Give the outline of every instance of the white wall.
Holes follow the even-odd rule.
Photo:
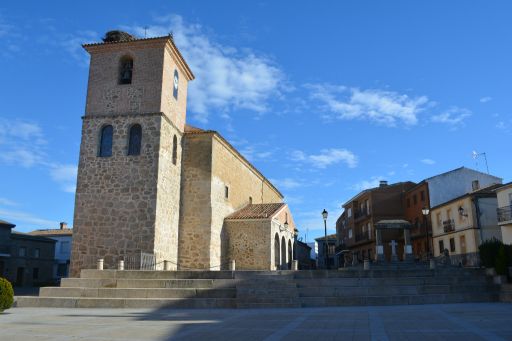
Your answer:
[[[502,184],[502,179],[494,176],[479,172],[466,168],[461,168],[456,170],[439,175],[433,177],[425,180],[428,184],[429,188],[430,207],[434,207],[448,201],[465,194],[473,191],[472,186],[472,182],[478,179],[480,188],[483,188],[498,183]]]

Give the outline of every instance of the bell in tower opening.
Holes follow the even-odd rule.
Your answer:
[[[120,64],[120,73],[119,84],[131,84],[132,80],[133,60],[129,57],[125,57],[121,59]]]

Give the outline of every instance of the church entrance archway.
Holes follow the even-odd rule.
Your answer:
[[[279,237],[277,233],[276,233],[274,241],[274,266],[275,270],[278,270],[280,267],[280,252]]]
[[[285,237],[282,237],[281,242],[281,269],[286,269],[287,267],[287,263],[286,256],[287,258],[286,247],[286,242],[284,238]]]
[[[291,267],[292,259],[292,247],[291,240],[288,240],[288,269],[289,269],[293,268]]]

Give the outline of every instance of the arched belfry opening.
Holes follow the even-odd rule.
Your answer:
[[[132,82],[133,70],[133,58],[127,55],[121,58],[119,64],[119,84],[131,84]]]

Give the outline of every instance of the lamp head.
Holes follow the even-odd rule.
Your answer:
[[[324,209],[322,213],[322,216],[324,220],[327,220],[328,214],[328,212]]]

